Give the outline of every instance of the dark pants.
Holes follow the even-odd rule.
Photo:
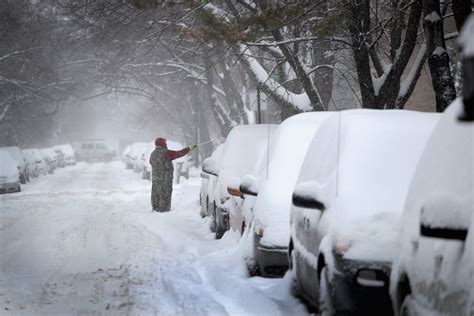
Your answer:
[[[172,188],[172,183],[165,183],[165,181],[152,181],[151,199],[152,209],[161,212],[166,212],[170,211],[171,204]]]

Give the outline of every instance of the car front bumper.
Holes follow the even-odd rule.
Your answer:
[[[289,265],[288,260],[288,247],[274,246],[270,246],[262,245],[260,236],[254,233],[254,254],[256,262],[258,263],[260,275],[267,277],[279,277],[283,276],[288,269]]]
[[[1,183],[0,186],[0,194],[18,192],[20,189],[20,183],[18,182],[14,182],[10,183]]]
[[[333,278],[329,278],[330,282],[332,297],[331,296],[332,305],[337,313],[356,315],[393,315],[392,305],[389,293],[390,264],[385,262],[380,262],[364,261],[344,259],[341,255],[334,253],[335,264],[338,272],[332,273]]]

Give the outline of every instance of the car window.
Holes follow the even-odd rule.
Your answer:
[[[101,143],[96,143],[96,148],[99,149],[105,149],[105,145]]]
[[[87,144],[83,143],[82,145],[81,143],[81,149],[87,149]]]

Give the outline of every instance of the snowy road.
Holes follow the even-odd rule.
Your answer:
[[[97,314],[222,315],[269,315],[306,314],[306,308],[289,294],[288,278],[276,279],[248,278],[243,258],[243,245],[236,234],[227,233],[222,240],[215,240],[207,228],[206,219],[200,218],[198,204],[200,178],[194,178],[174,189],[172,213],[150,213],[149,198],[149,182],[123,167],[120,162],[90,164],[82,163],[76,166],[58,170],[55,174],[36,179],[24,186],[22,193],[0,196],[0,314]]]

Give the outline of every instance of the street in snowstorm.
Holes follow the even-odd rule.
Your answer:
[[[0,233],[1,246],[0,269],[0,314],[24,315],[37,314],[123,314],[196,315],[261,314],[286,315],[307,313],[305,307],[288,292],[287,279],[248,278],[245,264],[239,244],[240,234],[229,234],[220,240],[215,240],[199,214],[198,196],[200,180],[195,176],[175,188],[171,213],[150,213],[150,182],[136,177],[132,170],[126,170],[120,161],[105,163],[81,163],[42,178],[35,179],[18,194],[1,196]]]
[[[294,315],[343,316],[474,316],[474,0],[354,0],[350,1],[286,0],[0,0],[0,315],[158,315],[275,316]]]

